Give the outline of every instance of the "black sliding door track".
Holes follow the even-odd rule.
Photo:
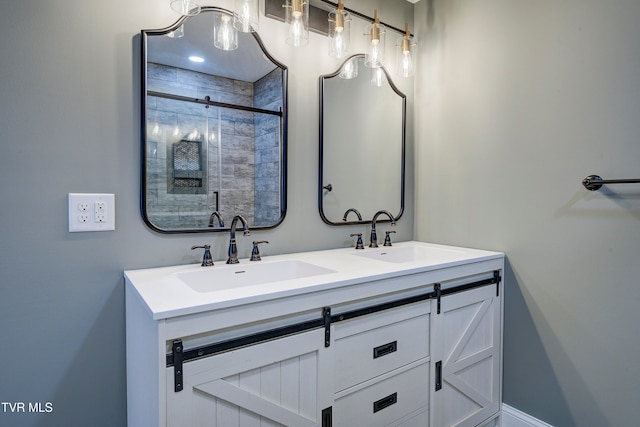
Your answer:
[[[493,277],[478,281],[468,283],[441,290],[429,292],[359,309],[353,310],[338,314],[332,315],[329,307],[325,307],[322,312],[322,317],[253,334],[227,340],[191,349],[182,349],[179,358],[179,363],[198,359],[242,347],[279,338],[286,336],[324,327],[326,332],[325,341],[325,346],[329,346],[329,330],[330,324],[363,316],[431,299],[480,287],[495,284],[498,288],[501,279],[499,271],[495,271]],[[166,355],[166,367],[173,367],[175,351]]]

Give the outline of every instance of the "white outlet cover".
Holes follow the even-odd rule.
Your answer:
[[[69,232],[104,231],[111,231],[115,230],[115,195],[102,193],[68,193],[68,210]],[[104,207],[104,212],[98,212],[97,206]],[[87,209],[83,209],[86,205]]]

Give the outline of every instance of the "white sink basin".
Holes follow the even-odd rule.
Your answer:
[[[358,251],[355,255],[372,259],[377,260],[394,263],[407,263],[420,261],[431,264],[451,261],[460,257],[465,251],[448,248],[436,247],[428,247],[413,245],[411,246],[404,246],[398,247],[394,246],[388,247],[381,247],[374,249],[367,248],[363,251]]]
[[[333,270],[302,261],[296,260],[285,260],[273,262],[259,262],[228,265],[217,265],[194,271],[176,273],[176,277],[195,291],[204,293],[249,286],[290,280],[336,272]]]

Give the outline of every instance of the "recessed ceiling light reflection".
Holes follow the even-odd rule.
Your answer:
[[[200,63],[204,62],[204,58],[197,56],[190,56],[189,59],[190,61]]]

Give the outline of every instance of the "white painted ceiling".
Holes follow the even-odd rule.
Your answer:
[[[254,82],[267,74],[274,69],[275,65],[265,57],[253,35],[244,33],[238,31],[238,49],[231,51],[223,51],[214,47],[213,42],[213,11],[204,11],[199,14],[186,20],[184,26],[184,37],[175,39],[163,35],[149,36],[147,43],[147,61],[224,77],[250,82]],[[188,60],[191,55],[200,56],[206,60],[202,63],[195,63]]]

